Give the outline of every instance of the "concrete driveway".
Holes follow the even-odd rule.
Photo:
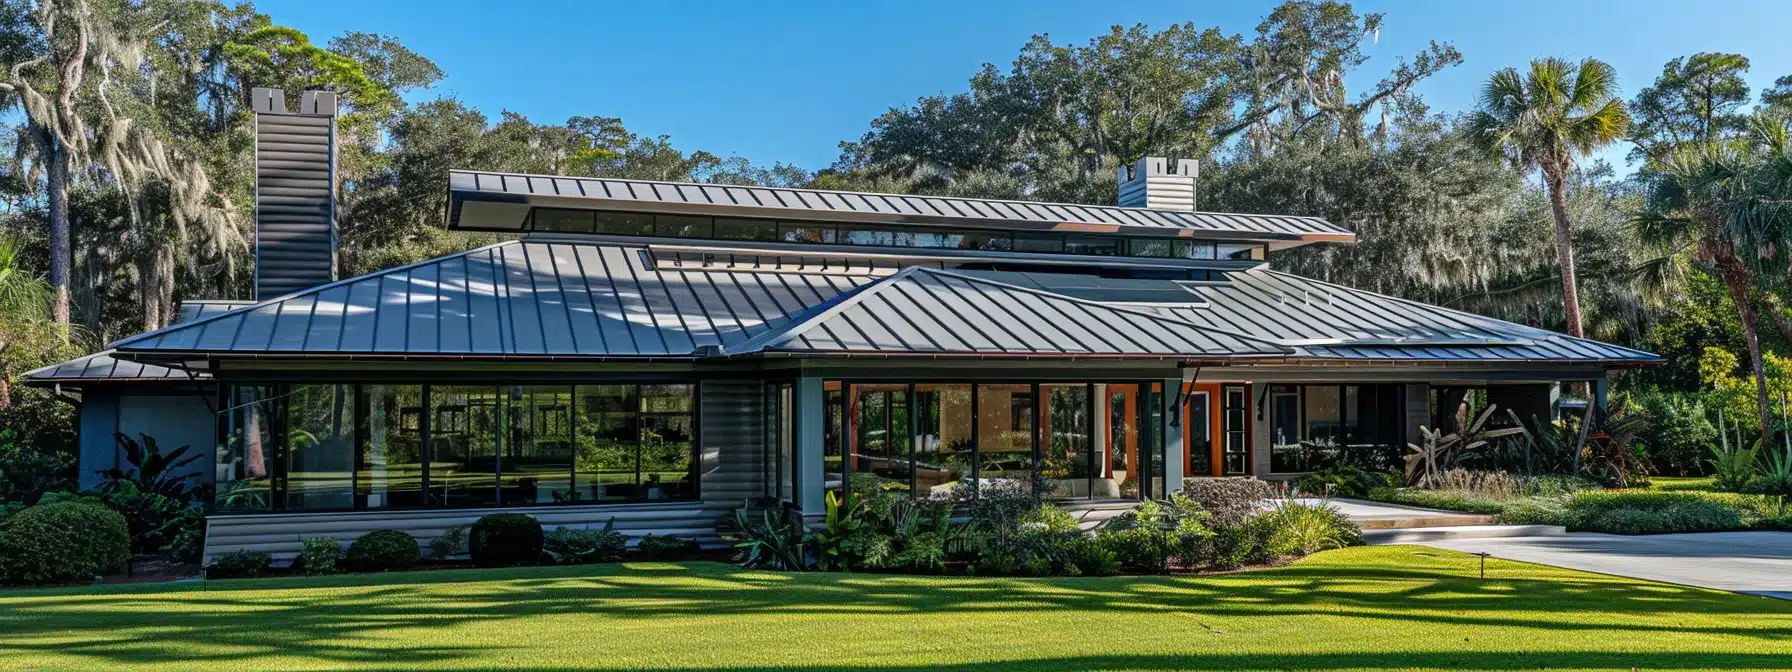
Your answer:
[[[1449,539],[1417,542],[1421,545],[1473,553],[1487,552],[1493,557],[1629,577],[1787,599],[1792,599],[1792,532],[1749,531],[1737,532],[1630,536],[1584,533],[1526,537]]]

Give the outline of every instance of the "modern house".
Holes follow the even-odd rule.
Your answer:
[[[257,302],[196,306],[174,325],[113,343],[110,351],[31,373],[32,382],[82,394],[83,471],[113,466],[112,431],[155,433],[164,446],[205,443],[217,511],[208,521],[207,554],[252,548],[290,557],[302,538],[401,528],[425,539],[497,509],[527,512],[550,526],[617,523],[618,529],[712,538],[719,514],[750,499],[780,500],[818,516],[827,490],[894,487],[921,497],[1015,486],[1084,507],[1164,496],[1189,479],[1241,475],[1286,479],[1340,458],[1392,464],[1422,426],[1448,426],[1468,389],[1523,415],[1551,417],[1561,381],[1588,381],[1599,397],[1609,370],[1658,362],[1653,354],[1271,271],[1268,256],[1300,245],[1352,243],[1351,231],[1316,218],[1195,212],[1193,164],[1149,158],[1120,174],[1118,207],[465,171],[450,174],[449,228],[514,234],[515,240],[354,278],[334,277],[332,100],[308,93],[298,113],[286,113],[280,92],[258,90]]]

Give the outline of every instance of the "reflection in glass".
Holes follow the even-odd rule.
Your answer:
[[[1089,384],[1041,384],[1040,423],[1046,432],[1046,444],[1041,451],[1041,476],[1050,496],[1065,498],[1086,498],[1090,496],[1093,475],[1096,471],[1090,448],[1091,428]]]
[[[366,437],[357,481],[357,493],[362,507],[369,508],[403,508],[424,506],[422,442],[422,386],[367,385],[361,388]]]
[[[909,490],[912,468],[909,412],[906,385],[853,385],[852,390],[854,407],[851,446],[853,450],[850,467],[854,477],[854,488],[876,481],[882,488]]]
[[[839,381],[827,381],[824,388],[824,419],[823,474],[824,490],[842,492],[845,488],[843,451],[847,438],[845,428],[844,392]]]
[[[1212,474],[1212,456],[1211,407],[1208,392],[1192,392],[1187,400],[1185,426],[1187,457],[1187,473],[1193,476],[1208,476]]]
[[[572,502],[573,446],[572,389],[568,386],[518,386],[508,388],[509,404],[509,438],[499,480],[500,501],[507,506]]]
[[[978,431],[978,478],[980,483],[994,483],[1000,481],[1019,486],[1023,491],[1031,491],[1033,487],[1035,428],[1035,407],[1030,384],[982,384],[977,389]]]
[[[279,416],[271,387],[250,385],[233,385],[229,389],[224,443],[216,450],[215,463],[216,506],[222,512],[243,512],[268,511],[274,508],[272,481],[274,470],[275,446],[273,420]]]
[[[654,500],[695,498],[698,481],[695,456],[692,386],[685,384],[640,386],[641,409],[641,485],[644,499]]]
[[[638,445],[639,431],[637,410],[639,406],[634,385],[581,385],[576,387],[576,405],[581,414],[577,419],[578,443],[575,463],[576,499],[581,501],[604,502],[637,499],[640,493],[637,483]]]
[[[297,385],[291,387],[286,399],[288,412],[286,463],[285,506],[288,510],[348,509],[353,505],[353,475],[354,459],[352,385]]]
[[[498,506],[497,478],[499,466],[499,446],[503,437],[507,395],[497,386],[431,386],[430,392],[429,438],[430,451],[430,500],[433,505],[449,507]]]
[[[921,497],[943,498],[971,475],[973,422],[971,385],[916,384],[914,388],[916,409],[915,468],[916,496]]]

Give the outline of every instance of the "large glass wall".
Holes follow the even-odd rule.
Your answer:
[[[697,497],[695,387],[687,384],[631,385],[294,385],[230,386],[223,398],[229,404],[219,416],[224,439],[216,461],[221,511],[374,509],[425,507],[464,508],[689,499]]]
[[[1163,441],[1161,384],[1031,383],[842,383],[828,380],[825,388],[843,393],[840,412],[830,396],[828,415],[842,417],[844,426],[824,436],[850,457],[844,464],[848,477],[830,479],[830,489],[875,487],[909,489],[922,499],[979,493],[983,488],[1010,487],[1060,498],[1142,498],[1163,490],[1161,473]]]
[[[1389,428],[1398,426],[1398,412],[1394,399],[1396,387],[1387,385],[1276,385],[1269,388],[1272,438],[1271,471],[1277,473],[1298,473],[1318,470],[1335,463],[1346,462],[1366,467],[1387,468],[1398,465],[1398,450],[1393,448]]]

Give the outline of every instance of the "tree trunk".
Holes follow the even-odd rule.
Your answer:
[[[1715,265],[1731,296],[1736,305],[1748,348],[1750,369],[1755,379],[1758,413],[1764,444],[1772,444],[1765,438],[1771,435],[1770,412],[1770,402],[1758,332],[1758,314],[1751,295],[1755,284],[1753,273],[1734,258],[1719,259]]]
[[[5,355],[5,350],[7,346],[7,335],[4,324],[0,324],[0,409],[10,408],[10,362]]]
[[[69,163],[66,150],[52,134],[46,133],[50,137],[46,143],[47,183],[50,235],[49,245],[50,281],[54,294],[52,317],[56,324],[67,325],[71,322],[69,281],[72,261],[69,214]]]
[[[1566,333],[1578,338],[1583,336],[1582,321],[1571,235],[1571,226],[1566,205],[1566,166],[1559,161],[1549,163],[1543,166],[1548,195],[1555,224],[1557,260],[1560,268]]]

